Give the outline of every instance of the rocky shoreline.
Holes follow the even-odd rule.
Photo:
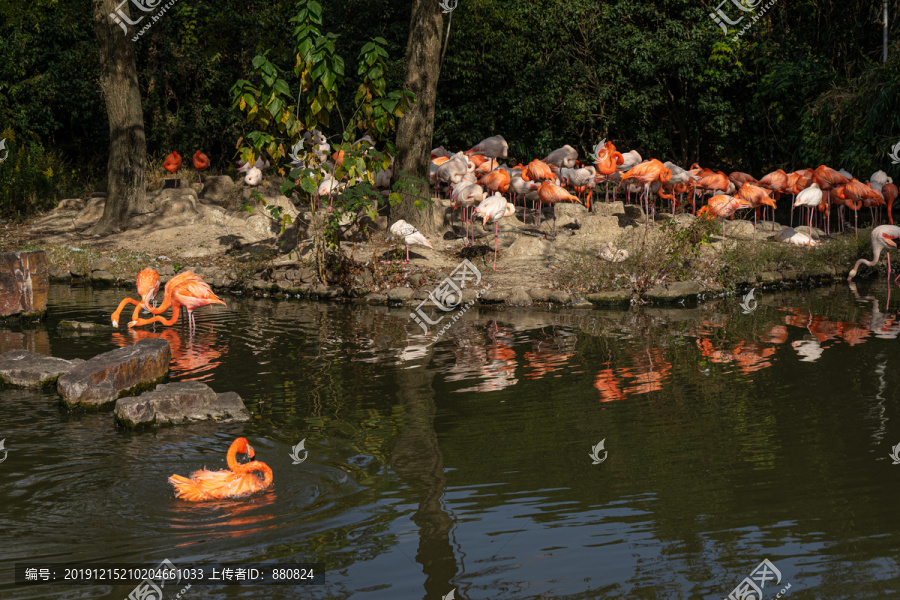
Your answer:
[[[432,236],[433,249],[412,248],[410,263],[399,263],[404,247],[390,238],[388,216],[351,223],[340,239],[343,262],[321,280],[315,264],[311,224],[318,218],[301,202],[277,194],[277,180],[261,191],[268,205],[281,207],[293,223],[283,231],[258,205],[249,213],[236,207],[252,204],[250,189],[222,175],[177,187],[147,192],[158,212],[144,216],[127,230],[99,239],[78,232],[101,216],[106,195],[94,192],[88,199],[63,200],[56,209],[21,226],[0,225],[0,250],[45,249],[50,281],[75,285],[116,286],[133,295],[136,272],[148,266],[158,270],[163,281],[188,268],[204,278],[217,293],[349,302],[376,305],[420,305],[464,259],[479,270],[478,281],[461,289],[461,302],[490,306],[522,307],[544,305],[588,308],[637,304],[686,305],[754,288],[816,286],[845,278],[857,256],[868,252],[868,232],[838,234],[827,240],[817,228],[796,227],[797,232],[810,234],[821,246],[796,248],[773,240],[784,226],[772,221],[735,220],[722,222],[706,223],[687,213],[657,214],[648,228],[648,217],[636,204],[595,199],[593,211],[579,204],[561,204],[545,211],[540,225],[511,216],[500,220],[497,240],[491,227],[474,224],[475,246],[465,244],[463,226],[445,198],[432,199],[445,206],[440,238]],[[603,261],[603,249],[614,244],[631,253],[625,262]],[[496,270],[492,269],[495,243],[499,250]]]
[[[516,286],[497,289],[495,285],[483,295],[478,288],[462,289],[462,304],[473,301],[482,306],[528,307],[548,304],[578,308],[619,307],[634,304],[673,305],[691,305],[704,301],[754,289],[813,287],[846,280],[850,268],[839,269],[829,266],[815,273],[802,273],[798,270],[764,271],[757,274],[755,280],[746,279],[736,282],[730,290],[718,284],[705,284],[695,281],[684,281],[655,286],[641,296],[625,290],[595,292],[578,295],[562,290]],[[333,285],[327,286],[315,282],[316,277],[314,268],[285,263],[278,269],[266,271],[266,278],[259,276],[243,282],[220,270],[198,268],[193,270],[206,279],[217,294],[250,295],[260,297],[348,302],[368,305],[417,306],[435,290],[435,285],[417,285],[417,278],[411,277],[410,286],[400,286],[381,291],[372,291],[369,285],[347,288]],[[52,267],[50,281],[78,286],[117,287],[133,293],[133,278],[117,277],[105,269],[93,270],[90,275],[54,274]],[[164,283],[174,274],[174,270],[160,269],[161,278]]]

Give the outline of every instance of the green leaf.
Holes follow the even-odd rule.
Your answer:
[[[277,79],[274,85],[274,91],[281,94],[288,96],[292,96],[289,86],[287,82],[281,79]]]
[[[318,187],[315,180],[311,178],[303,178],[300,184],[302,189],[306,192],[311,195],[315,195]]]

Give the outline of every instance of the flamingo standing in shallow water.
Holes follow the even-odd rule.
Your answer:
[[[169,294],[167,283],[167,296],[170,300],[172,308],[172,316],[166,320],[162,315],[155,313],[165,310],[164,306],[150,311],[157,315],[149,319],[138,319],[129,323],[129,327],[141,326],[155,322],[159,322],[166,326],[173,326],[178,318],[181,306],[187,310],[189,326],[193,330],[196,324],[192,312],[198,308],[212,304],[220,304],[227,307],[225,302],[216,296],[206,282],[194,274],[194,278],[189,278],[174,287]]]
[[[232,442],[226,458],[229,469],[216,471],[211,471],[204,469],[196,471],[188,478],[175,474],[169,477],[167,481],[175,487],[176,497],[193,502],[199,502],[208,500],[240,498],[269,488],[274,480],[271,468],[259,461],[244,463],[237,462],[237,453],[246,454],[248,458],[253,458],[256,454],[245,438],[241,437]],[[263,474],[261,479],[256,473]]]
[[[209,159],[205,154],[198,150],[195,153],[192,158],[194,168],[198,171],[198,180],[202,185],[202,180],[199,172],[204,170],[208,168],[209,164]]]
[[[116,311],[112,314],[111,319],[113,327],[118,327],[118,321],[123,310],[127,304],[135,304],[135,309],[131,320],[136,320],[139,316],[141,308],[144,307],[150,310],[150,303],[156,295],[161,284],[158,272],[150,268],[144,268],[137,276],[136,282],[138,293],[141,299],[138,301],[131,298],[126,298],[121,301]]]
[[[182,157],[176,152],[178,151],[173,151],[168,155],[164,161],[163,166],[166,171],[172,174],[177,173],[180,169],[182,165]],[[176,188],[177,186],[177,178],[176,180]]]
[[[409,245],[419,245],[433,249],[432,245],[423,234],[422,234],[413,226],[404,220],[401,219],[394,223],[389,230],[391,234],[402,239],[406,246],[406,263],[409,263]]]
[[[856,262],[853,268],[848,275],[848,281],[851,281],[858,271],[859,266],[863,264],[874,267],[879,261],[881,252],[885,251],[887,255],[888,267],[888,279],[890,279],[891,272],[890,249],[898,247],[894,240],[900,237],[900,227],[892,225],[882,225],[875,227],[871,233],[871,242],[874,254],[872,261],[860,259]],[[900,279],[900,274],[895,280]]]

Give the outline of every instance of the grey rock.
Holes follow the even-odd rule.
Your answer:
[[[510,294],[510,290],[491,289],[481,295],[480,300],[481,304],[496,304],[504,302]]]
[[[572,305],[573,308],[586,309],[592,309],[594,305],[589,301],[584,298],[579,298],[573,302]]]
[[[66,405],[71,408],[103,408],[113,403],[117,398],[130,395],[159,383],[167,376],[171,359],[171,352],[168,342],[162,339],[143,339],[133,345],[120,348],[101,354],[72,369],[60,377],[57,383],[57,390]]]
[[[315,270],[311,267],[306,267],[300,271],[300,280],[306,283],[310,283],[316,280],[317,275]]]
[[[200,382],[179,382],[159,385],[154,390],[135,397],[124,397],[117,400],[115,407],[115,416],[118,423],[127,427],[152,424],[156,425],[185,423],[195,421],[214,420],[222,422],[240,422],[250,420],[250,415],[238,394],[233,392],[218,394],[205,384]]]
[[[757,279],[760,283],[767,284],[771,284],[780,282],[782,280],[782,276],[780,272],[776,271],[765,271],[757,274]]]
[[[595,305],[604,306],[629,305],[631,298],[631,292],[620,290],[608,291],[594,293],[586,295],[585,299]]]
[[[109,271],[113,266],[113,262],[108,258],[102,257],[104,258],[99,258],[93,261],[91,267],[91,271]]]
[[[203,201],[219,205],[224,204],[235,187],[234,181],[227,175],[209,176],[204,178],[201,197]]]
[[[800,279],[800,275],[799,271],[793,270],[785,270],[781,272],[781,273],[784,280],[791,281],[796,281]]]
[[[377,305],[385,304],[388,300],[387,295],[376,293],[371,293],[364,297],[364,301],[368,304]]]
[[[411,285],[415,287],[419,286],[423,277],[422,273],[414,273],[408,276],[408,280]]]
[[[535,288],[530,290],[529,294],[533,301],[540,303],[545,302],[549,302],[552,291],[547,289],[539,288]]]
[[[550,295],[550,301],[554,303],[561,304],[566,304],[570,302],[571,298],[569,294],[563,291],[552,291]]]
[[[510,292],[506,299],[506,304],[512,306],[530,306],[532,303],[532,299],[523,286],[517,286]]]
[[[86,322],[63,320],[58,323],[58,328],[65,330],[92,331],[102,332],[116,330],[111,325]]]
[[[71,361],[36,353],[26,350],[11,350],[0,355],[0,383],[29,388],[42,388],[50,386],[56,383],[59,376],[67,372],[84,361],[80,359]]]
[[[388,295],[388,299],[392,301],[405,301],[409,300],[413,298],[414,294],[413,290],[410,288],[400,287],[389,290]]]
[[[91,277],[94,280],[102,282],[111,283],[117,281],[117,277],[112,273],[108,271],[102,271],[98,270],[92,272]]]
[[[71,274],[68,268],[58,265],[49,267],[49,278],[52,280],[67,280],[71,279]]]
[[[678,302],[688,300],[696,300],[698,295],[704,291],[702,286],[697,281],[686,281],[684,282],[676,282],[666,285],[658,285],[646,293],[646,298],[655,302],[666,303]]]

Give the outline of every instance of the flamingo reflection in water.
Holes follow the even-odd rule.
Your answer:
[[[455,357],[455,364],[446,366],[448,373],[446,377],[447,381],[460,381],[474,379],[483,380],[476,385],[455,390],[457,392],[486,392],[502,390],[517,384],[516,371],[518,364],[515,352],[511,346],[513,336],[511,330],[501,327],[495,323],[487,334],[491,341],[485,341],[485,330],[472,327],[469,323],[464,323],[448,332],[453,344],[452,352]],[[445,362],[444,358],[437,358],[438,363]]]
[[[651,349],[631,350],[627,352],[632,366],[619,367],[614,370],[610,367],[610,363],[604,363],[605,368],[600,370],[595,378],[594,386],[601,395],[601,402],[606,402],[624,399],[629,395],[634,395],[660,391],[671,376],[672,364],[666,360],[660,347]]]
[[[186,340],[182,339],[181,333],[175,329],[164,329],[158,332],[136,329],[127,330],[127,333],[113,333],[111,342],[120,347],[129,346],[143,339],[164,339],[169,343],[174,374],[179,375],[179,381],[205,381],[211,379],[214,371],[222,362],[222,357],[228,350],[227,343],[217,343],[214,329],[211,327],[197,336],[191,335]]]

